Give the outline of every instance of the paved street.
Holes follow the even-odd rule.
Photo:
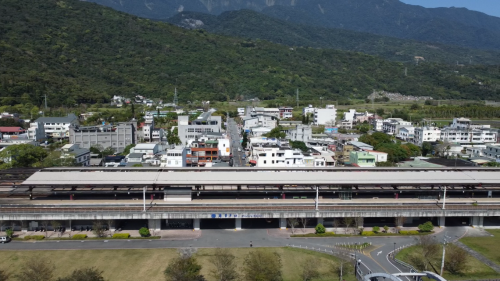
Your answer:
[[[370,242],[378,248],[372,251],[369,256],[358,254],[358,258],[373,272],[379,272],[396,273],[400,271],[397,267],[390,262],[387,256],[394,248],[415,243],[418,239],[415,237],[403,237],[399,236],[391,237],[360,237],[324,238],[280,238],[269,234],[267,229],[246,229],[241,231],[227,230],[202,230],[199,238],[188,240],[103,240],[69,241],[65,240],[59,241],[47,241],[33,242],[13,241],[10,243],[0,245],[0,249],[9,250],[58,250],[81,249],[136,249],[159,248],[198,247],[249,247],[250,241],[252,241],[254,247],[281,247],[289,245],[296,245],[325,249],[332,249],[332,246],[337,243],[359,243]],[[439,241],[442,241],[445,234],[453,239],[457,239],[463,236],[467,232],[467,227],[448,227],[433,236]]]
[[[245,154],[244,150],[241,146],[240,130],[237,125],[233,118],[229,118],[228,121],[228,133],[231,143],[231,151],[233,155],[234,162],[234,167],[240,167],[245,166],[246,162],[246,159],[242,159]],[[240,151],[237,151],[239,147]]]

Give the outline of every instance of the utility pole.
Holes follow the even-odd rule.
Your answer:
[[[45,116],[45,110],[46,111],[47,111],[47,96],[45,93],[45,109],[44,113],[43,111],[43,116]]]
[[[147,186],[144,186],[143,189],[143,212],[146,212],[146,192]]]
[[[318,210],[319,208],[319,186],[316,186],[316,196],[315,205],[315,209]]]
[[[446,186],[445,184],[444,189],[443,201],[443,205],[442,209],[445,210],[446,195]]]
[[[297,107],[299,107],[299,90],[297,87],[296,93],[296,97]]]
[[[174,96],[174,101],[173,102],[176,107],[178,104],[178,100],[177,91],[175,87]]]
[[[443,238],[443,249],[442,260],[440,272],[441,277],[443,274],[445,259],[445,249],[447,241],[446,239],[449,238],[451,238],[446,235],[446,232],[445,235]]]

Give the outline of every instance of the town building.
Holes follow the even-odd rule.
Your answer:
[[[493,161],[500,162],[500,144],[488,144],[483,150],[483,155],[489,158]]]
[[[251,113],[251,115],[257,115],[261,114],[264,115],[273,116],[278,119],[280,119],[281,114],[280,113],[280,109],[278,108],[270,108],[258,107],[254,107]]]
[[[339,124],[339,128],[346,129],[352,129],[353,127],[353,121],[351,120],[341,120]]]
[[[73,144],[78,144],[82,148],[89,148],[97,145],[103,148],[111,147],[118,153],[122,152],[128,145],[137,143],[136,126],[137,126],[136,122],[121,122],[114,125],[88,126],[71,126],[69,129],[69,142]]]
[[[245,108],[237,108],[238,115],[241,116],[245,115]]]
[[[355,109],[349,109],[349,111],[343,113],[343,120],[354,122],[355,121],[355,117],[356,111]]]
[[[328,105],[324,108],[316,108],[314,114],[314,124],[317,125],[328,125],[332,126],[336,124],[336,120],[337,110],[334,105]]]
[[[375,156],[375,161],[376,163],[383,162],[387,162],[388,158],[388,153],[384,152],[377,151],[373,150],[366,150],[369,154]]]
[[[44,131],[48,137],[57,138],[68,138],[69,134],[70,126],[75,126],[79,124],[78,117],[72,113],[64,117],[41,117],[35,120],[35,122],[44,124]]]
[[[360,167],[375,167],[376,165],[376,157],[367,152],[363,151],[351,151],[350,154],[350,158],[349,163],[351,166]]]
[[[203,112],[199,117],[191,122],[189,122],[189,116],[178,116],[178,135],[183,145],[190,139],[194,139],[208,133],[220,133],[221,131],[222,120],[221,116],[212,116],[212,112]]]
[[[448,127],[442,129],[440,137],[441,141],[445,141],[453,143],[458,143],[462,144],[469,143],[496,143],[497,139],[497,132],[488,128],[478,129],[465,129],[461,127]]]
[[[66,159],[69,158],[74,159],[74,162],[76,166],[90,166],[90,149],[80,148],[78,144],[65,144],[61,149],[61,154],[60,158]]]
[[[177,146],[175,147],[167,150],[167,153],[162,156],[161,161],[160,167],[186,167],[187,165],[187,153],[188,149],[184,146]]]
[[[415,131],[415,127],[411,126],[400,127],[398,134],[397,133],[397,138],[407,142],[412,142],[414,137]]]
[[[277,120],[278,120],[275,116],[271,115],[259,114],[255,114],[251,116],[246,116],[242,118],[243,122],[243,130],[248,133],[250,133],[252,129],[253,128],[258,127],[262,127],[269,128],[270,130],[274,129],[277,125]]]
[[[25,130],[21,127],[0,127],[0,139],[4,140],[5,139],[17,139],[19,136],[24,134],[25,132]],[[22,137],[25,138],[26,138],[26,136]]]
[[[372,118],[371,121],[372,129],[377,132],[381,132],[383,131],[383,127],[384,121],[383,119]]]
[[[158,154],[160,151],[160,145],[157,143],[141,143],[130,149],[130,153],[143,153],[145,156],[145,158],[151,158]]]
[[[286,119],[293,118],[293,107],[284,106],[279,108],[280,115],[280,119]]]
[[[218,140],[199,140],[196,136],[195,140],[190,143],[190,146],[187,151],[186,162],[187,166],[204,166],[208,164],[206,163],[211,163],[215,160],[219,160],[219,155]]]
[[[307,106],[309,107],[304,107],[302,113],[305,116],[309,115],[307,114],[314,115],[314,113],[316,109],[316,108],[311,105]]]
[[[300,151],[296,150],[286,149],[279,147],[272,147],[271,149],[266,151],[262,151],[256,154],[254,158],[257,167],[305,167],[304,159],[304,155]]]
[[[27,138],[32,140],[34,141],[38,141],[40,142],[46,139],[46,135],[43,123],[35,121],[30,123],[30,127],[28,128],[26,132]]]
[[[348,144],[352,145],[355,151],[360,151],[373,150],[373,146],[370,145],[363,142],[355,141],[349,141]]]
[[[435,142],[439,140],[441,135],[441,130],[437,127],[429,127],[425,126],[427,127],[419,127],[415,128],[414,133],[413,143],[416,145],[421,146],[425,142]]]
[[[307,125],[298,125],[293,129],[288,130],[287,138],[291,140],[292,141],[299,141],[307,143],[308,141],[312,139],[312,130],[311,126]]]
[[[399,118],[389,118],[385,120],[384,119],[382,131],[386,133],[387,134],[397,136],[401,127],[411,126],[411,122],[405,121],[403,119]]]

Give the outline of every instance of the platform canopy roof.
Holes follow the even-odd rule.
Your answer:
[[[162,186],[175,185],[202,185],[324,185],[409,185],[459,185],[500,185],[500,173],[493,171],[388,171],[384,172],[378,171],[370,171],[320,172],[296,171],[268,172],[264,171],[254,172],[245,171],[237,172],[197,172],[189,171],[185,172],[179,171],[172,172],[154,171],[116,172],[110,171],[41,171],[37,172],[22,183],[26,186],[45,186],[64,185],[68,186],[95,185],[158,185]]]

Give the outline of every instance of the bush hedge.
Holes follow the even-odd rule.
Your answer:
[[[141,229],[140,227],[139,233],[141,236],[142,237],[148,237],[150,236],[150,232],[148,228],[144,227],[142,227]]]
[[[324,226],[321,223],[319,224],[315,227],[316,234],[321,234],[326,232],[326,230]]]
[[[399,234],[404,235],[418,235],[419,233],[419,231],[415,230],[403,230],[399,231]]]
[[[296,234],[290,236],[292,237],[333,237],[338,236],[333,232],[327,232],[319,234],[314,233],[302,234]]]
[[[363,236],[371,236],[375,234],[373,231],[364,231],[360,234]]]
[[[128,233],[115,233],[117,234],[113,234],[112,238],[115,239],[126,239],[130,238],[130,234]]]
[[[72,236],[72,239],[83,239],[87,238],[87,235],[85,234],[76,234]]]
[[[25,236],[24,239],[25,240],[41,240],[45,239],[45,236],[43,235],[27,235],[29,236]]]

